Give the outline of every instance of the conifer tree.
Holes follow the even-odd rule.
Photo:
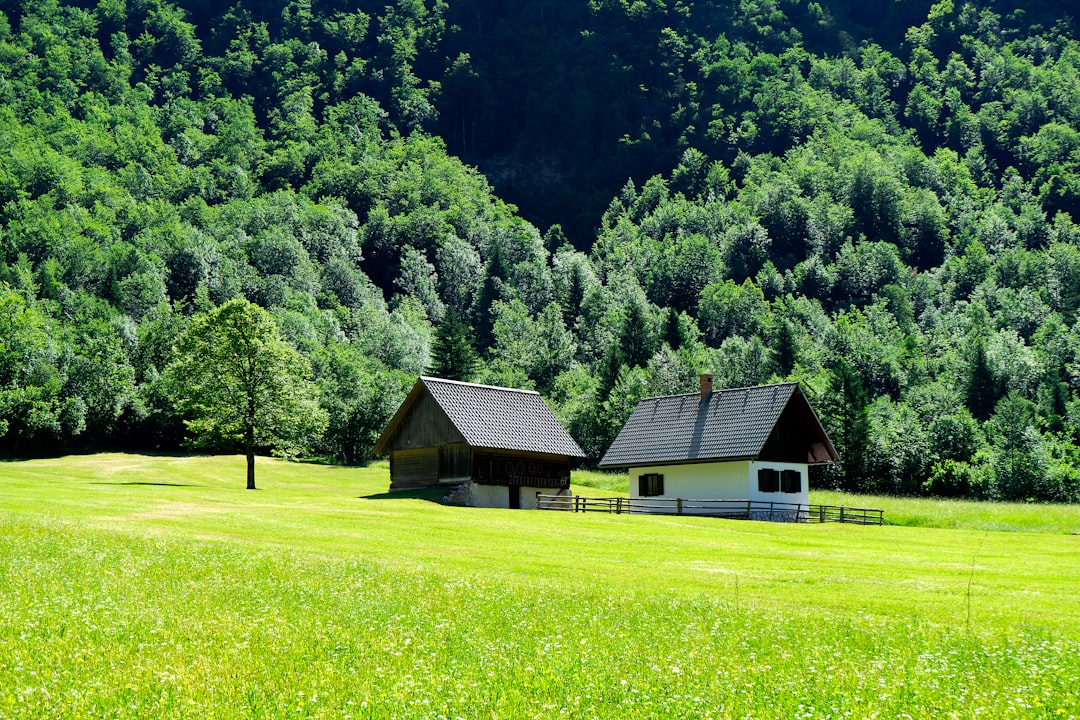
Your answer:
[[[509,271],[500,244],[493,243],[484,275],[484,280],[472,310],[472,324],[475,331],[475,342],[478,350],[485,351],[490,348],[494,341],[493,329],[495,320],[492,309],[495,302],[506,299],[504,290],[509,276]]]
[[[985,341],[981,337],[975,339],[972,344],[965,389],[965,404],[976,419],[986,421],[992,414],[1000,396],[998,384],[989,365],[986,354]]]
[[[437,328],[433,342],[430,372],[433,376],[452,380],[471,381],[476,374],[477,358],[470,339],[471,331],[455,308],[447,311],[445,319]]]
[[[841,358],[830,374],[829,397],[825,405],[831,412],[834,427],[831,436],[836,443],[840,458],[841,482],[844,489],[854,491],[865,491],[873,489],[865,487],[870,435],[868,400],[862,379],[849,362]]]
[[[771,344],[771,350],[777,373],[782,376],[788,376],[792,371],[797,361],[797,347],[793,329],[790,322],[786,319],[781,319],[777,323],[773,333]]]
[[[681,348],[685,342],[684,332],[680,322],[679,314],[674,307],[669,307],[664,329],[664,335],[663,339],[673,351]]]
[[[648,320],[644,310],[639,302],[631,301],[628,305],[619,338],[619,343],[623,361],[629,368],[644,367],[652,356],[654,349],[653,339]]]

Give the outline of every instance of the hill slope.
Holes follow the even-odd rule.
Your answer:
[[[362,458],[414,375],[468,348],[446,340],[471,325],[470,343],[481,359],[470,379],[540,389],[590,454],[598,457],[638,397],[692,389],[696,372],[715,371],[722,386],[797,378],[814,400],[844,460],[816,482],[851,489],[1065,501],[1080,498],[1080,327],[1080,232],[1072,215],[1080,200],[1080,52],[1070,17],[1056,18],[1049,3],[1015,8],[1002,3],[546,2],[504,5],[486,2],[173,4],[148,0],[134,4],[0,2],[0,324],[0,452],[31,455],[65,448],[178,447],[184,431],[159,377],[191,316],[239,295],[265,306],[314,367],[332,423],[314,452],[352,463]],[[496,195],[492,185],[523,204],[521,213]]]

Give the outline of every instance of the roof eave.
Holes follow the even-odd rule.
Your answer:
[[[757,459],[758,455],[748,455],[744,456],[735,456],[707,458],[654,460],[652,459],[634,460],[628,464],[624,462],[616,463],[607,463],[602,459],[597,467],[603,469],[614,469],[619,468],[676,466],[696,464],[753,461]]]
[[[531,450],[527,450],[519,448],[497,447],[474,445],[469,446],[474,450],[485,452],[518,452],[541,456],[545,455],[549,456],[564,457],[582,459],[586,457],[585,453],[578,448],[577,453],[550,452]]]

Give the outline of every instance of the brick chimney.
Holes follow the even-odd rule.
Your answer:
[[[713,382],[714,376],[711,374],[699,374],[700,394],[700,401],[703,402],[707,401],[713,392]]]

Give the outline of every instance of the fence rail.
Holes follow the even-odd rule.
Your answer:
[[[604,512],[616,514],[646,514],[691,515],[723,518],[825,523],[832,522],[871,525],[883,525],[883,509],[743,500],[725,500],[665,498],[590,497],[570,495],[556,495],[537,493],[537,509],[574,512]]]

